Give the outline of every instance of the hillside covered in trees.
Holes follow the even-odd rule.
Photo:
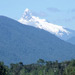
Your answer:
[[[55,61],[44,61],[43,59],[39,59],[36,63],[30,64],[29,65],[25,65],[21,62],[15,64],[11,63],[10,66],[3,65],[5,64],[2,62],[0,62],[0,75],[75,75],[75,60],[74,59],[70,61],[58,62],[57,60]]]

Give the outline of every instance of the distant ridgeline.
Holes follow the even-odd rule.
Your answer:
[[[57,60],[55,61],[45,61],[42,59],[40,59],[36,62],[38,63],[28,64],[30,65],[25,65],[21,62],[14,64],[15,63],[10,64],[10,67],[9,67],[3,64],[5,63],[1,62],[0,63],[0,75],[75,75],[75,60],[61,62],[60,64]]]

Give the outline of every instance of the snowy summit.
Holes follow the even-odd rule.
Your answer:
[[[40,18],[33,15],[32,14],[28,8],[26,9],[25,10],[23,16],[20,18],[19,22],[23,24],[33,26],[38,28],[43,29],[49,32],[58,36],[63,36],[65,34],[63,33],[68,34],[69,33],[66,29],[61,26],[53,24],[48,22],[44,19],[40,19]]]

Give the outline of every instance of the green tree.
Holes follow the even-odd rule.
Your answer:
[[[25,69],[24,68],[20,70],[20,74],[18,75],[26,75]]]
[[[40,65],[44,65],[45,61],[42,59],[40,59],[36,62]]]
[[[0,63],[0,75],[8,75],[8,67],[3,64],[5,63],[1,62]]]

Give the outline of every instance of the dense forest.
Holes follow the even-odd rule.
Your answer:
[[[58,62],[57,60],[55,61],[44,61],[43,59],[39,59],[38,61],[37,59],[37,62],[32,64],[26,65],[25,65],[21,62],[15,64],[13,63],[10,64],[10,66],[3,65],[5,64],[2,62],[0,62],[0,75],[75,75],[75,60],[74,59],[70,61]]]

